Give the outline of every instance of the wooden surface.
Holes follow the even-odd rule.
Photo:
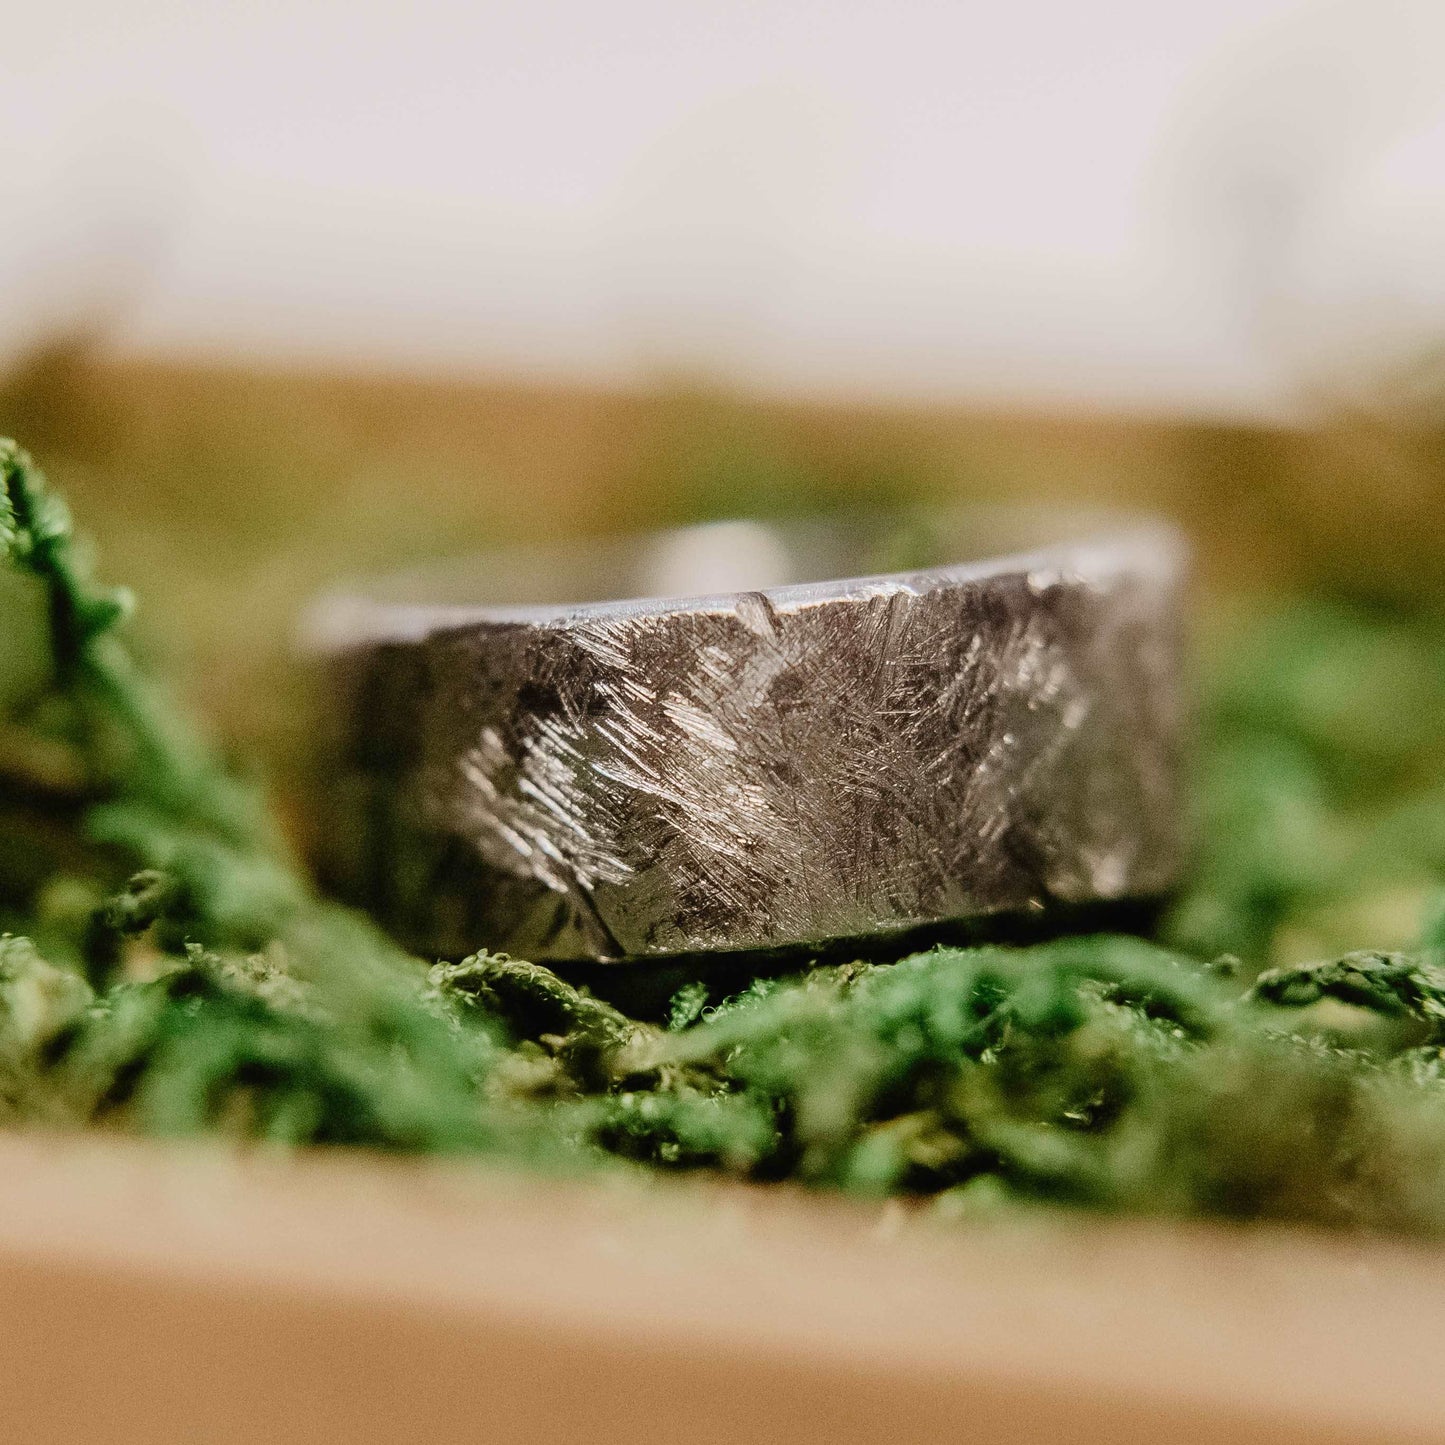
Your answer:
[[[1445,1438],[1445,1254],[1410,1246],[1281,1233],[1049,1219],[1032,1224],[926,1226],[901,1212],[759,1190],[569,1183],[339,1156],[287,1161],[116,1141],[0,1138],[0,1300],[3,1304],[5,1437],[25,1441],[577,1441],[680,1442],[914,1440],[1177,1442],[1405,1441]]]

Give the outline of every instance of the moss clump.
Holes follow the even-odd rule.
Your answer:
[[[720,1002],[695,982],[677,993],[666,1029],[636,1019],[536,965],[488,954],[434,967],[406,955],[362,917],[317,896],[258,796],[167,703],[124,642],[125,597],[97,586],[62,505],[22,451],[0,447],[0,552],[43,602],[52,677],[7,729],[0,760],[11,834],[55,844],[46,884],[27,893],[26,933],[0,939],[0,1109],[12,1125],[105,1125],[163,1135],[207,1133],[287,1145],[335,1142],[411,1151],[479,1153],[552,1168],[689,1167],[880,1195],[933,1196],[951,1214],[1014,1200],[1062,1201],[1095,1208],[1286,1218],[1431,1232],[1445,1225],[1445,915],[1432,898],[1445,864],[1445,762],[1438,723],[1445,697],[1445,629],[1427,620],[1298,609],[1252,629],[1213,682],[1205,798],[1207,846],[1195,887],[1172,908],[1156,941],[1114,935],[1067,938],[1026,948],[939,949],[894,963],[856,962],[754,983]],[[1344,954],[1372,919],[1415,946]],[[1316,942],[1344,956],[1310,962]]]

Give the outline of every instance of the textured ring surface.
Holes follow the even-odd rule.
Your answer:
[[[1154,524],[1120,526],[978,563],[947,562],[1037,530],[1037,521],[963,512],[924,526],[718,524],[567,552],[515,553],[469,563],[458,603],[437,580],[403,580],[322,600],[309,619],[310,644],[323,656],[337,729],[322,846],[331,878],[417,948],[454,956],[483,946],[548,960],[600,960],[807,945],[1004,912],[1157,895],[1176,880],[1183,856],[1181,624],[1184,545],[1173,530]],[[909,571],[881,570],[913,548]]]

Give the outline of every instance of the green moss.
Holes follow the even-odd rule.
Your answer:
[[[44,594],[52,676],[6,734],[25,742],[2,758],[12,837],[44,815],[55,848],[43,890],[0,876],[27,903],[26,938],[0,939],[0,1105],[11,1125],[118,1127],[158,1135],[214,1134],[284,1146],[341,1142],[395,1150],[481,1154],[547,1168],[688,1168],[879,1195],[933,1196],[949,1218],[1030,1199],[1105,1209],[1283,1218],[1426,1231],[1445,1229],[1445,919],[1434,884],[1445,872],[1445,628],[1429,618],[1296,606],[1235,630],[1211,681],[1203,788],[1203,850],[1194,885],[1169,910],[1156,941],[1105,934],[1029,946],[940,949],[887,964],[864,959],[755,983],[710,1007],[706,988],[686,984],[674,995],[667,1029],[637,1020],[537,965],[490,954],[436,966],[407,956],[362,917],[317,895],[259,796],[169,704],[125,644],[126,598],[97,585],[62,504],[19,449],[0,447],[0,554]],[[1358,952],[1394,940],[1357,936],[1377,924],[1398,933],[1415,899],[1412,948]],[[1330,953],[1327,962],[1300,961],[1311,943]]]

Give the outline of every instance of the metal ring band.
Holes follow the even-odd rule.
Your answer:
[[[448,582],[414,577],[324,599],[310,615],[310,645],[324,657],[338,730],[325,797],[324,856],[331,878],[416,947],[452,957],[483,946],[544,960],[607,960],[807,946],[987,915],[1155,895],[1175,882],[1183,861],[1181,621],[1185,546],[1172,528],[1143,522],[992,559],[847,577],[911,548],[947,558],[990,547],[1011,531],[1038,535],[1039,517],[963,512],[927,523],[717,524],[615,543],[476,559]]]

